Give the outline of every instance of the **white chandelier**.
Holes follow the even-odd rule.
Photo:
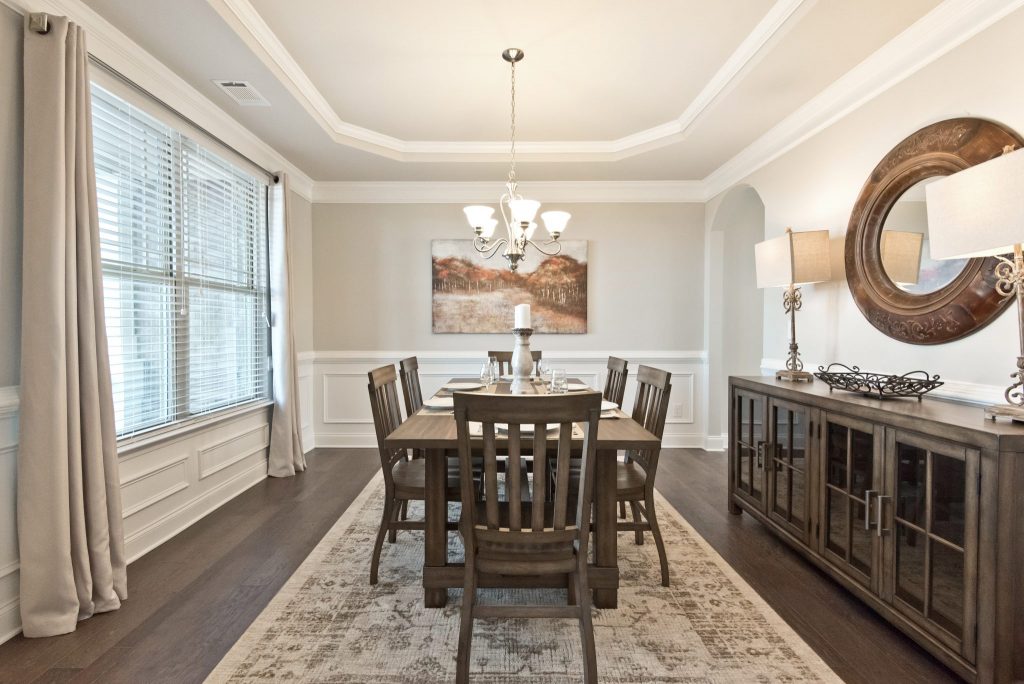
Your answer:
[[[544,255],[553,256],[561,252],[561,245],[557,242],[571,217],[570,213],[563,211],[546,211],[540,215],[551,238],[542,245],[531,240],[538,226],[534,221],[541,202],[523,198],[517,191],[517,179],[515,165],[516,122],[515,115],[515,64],[524,58],[523,50],[509,47],[501,55],[511,66],[511,162],[505,193],[499,198],[499,207],[506,227],[507,237],[495,238],[494,234],[498,221],[493,217],[494,207],[478,205],[464,207],[464,211],[471,227],[475,230],[474,248],[488,259],[495,255],[500,248],[504,246],[503,256],[507,260],[511,271],[516,271],[520,261],[524,259],[527,245],[531,245]],[[551,252],[544,247],[554,245]]]

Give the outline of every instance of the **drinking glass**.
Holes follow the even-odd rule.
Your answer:
[[[488,358],[491,369],[492,382],[496,383],[500,380],[501,376],[501,369],[498,361],[496,357],[492,356]]]
[[[554,395],[568,392],[566,372],[564,369],[551,369],[551,391]]]
[[[489,360],[483,363],[480,373],[480,381],[485,386],[490,386],[493,381],[493,366]]]
[[[542,383],[549,384],[551,380],[551,373],[550,362],[545,361],[542,359],[537,362],[538,375]]]

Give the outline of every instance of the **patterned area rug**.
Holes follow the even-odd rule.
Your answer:
[[[422,532],[399,532],[397,543],[383,545],[379,585],[368,585],[369,560],[383,502],[383,481],[379,474],[365,489],[211,674],[207,682],[243,682],[277,679],[305,682],[418,683],[451,681],[454,675],[461,591],[451,591],[446,609],[423,609],[421,584]],[[656,548],[649,536],[644,546],[634,545],[632,532],[619,537],[620,574],[619,609],[594,610],[600,681],[628,683],[655,682],[839,682],[838,678],[804,642],[787,626],[660,495],[657,508],[670,562],[672,588],[661,588]],[[581,680],[581,648],[576,620],[476,620],[474,630],[472,668],[474,683],[525,682],[549,684]],[[481,590],[480,602],[565,602],[565,590],[505,591]],[[451,557],[461,556],[461,543],[455,533],[449,536]]]

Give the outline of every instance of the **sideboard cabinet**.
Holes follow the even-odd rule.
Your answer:
[[[968,681],[1004,683],[1024,680],[1024,425],[986,422],[981,409],[934,399],[876,399],[831,391],[822,383],[796,384],[769,378],[730,378],[729,507],[732,513],[748,512]]]

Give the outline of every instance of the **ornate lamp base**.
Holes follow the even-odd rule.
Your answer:
[[[812,373],[804,371],[784,370],[776,371],[775,379],[798,382],[800,381],[811,382],[815,381]]]
[[[530,394],[534,367],[529,339],[533,332],[533,328],[514,328],[513,333],[516,341],[514,346],[511,367],[513,377],[510,388],[511,394]]]

